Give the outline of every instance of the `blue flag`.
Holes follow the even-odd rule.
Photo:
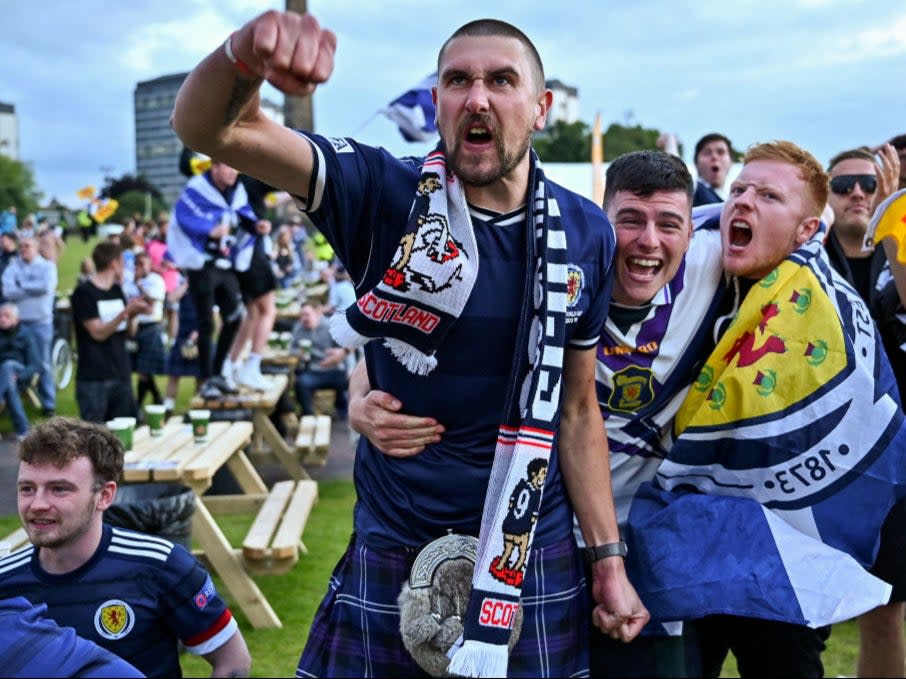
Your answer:
[[[906,427],[893,374],[868,311],[858,294],[832,270],[818,235],[783,261],[771,274],[752,286],[678,411],[674,427],[675,441],[654,482],[642,486],[631,505],[627,535],[631,579],[655,622],[687,620],[718,613],[785,621],[817,627],[851,618],[886,602],[891,588],[864,570],[875,560],[881,526],[892,505],[906,493]]]
[[[426,78],[416,86],[390,102],[381,112],[397,125],[402,136],[409,142],[418,142],[432,140],[437,133],[435,121],[435,109],[432,98],[432,89],[437,83],[437,72]]]

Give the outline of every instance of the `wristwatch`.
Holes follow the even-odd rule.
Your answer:
[[[625,558],[628,552],[627,543],[622,539],[617,542],[588,547],[584,550],[586,562],[590,565],[604,558],[617,556]]]

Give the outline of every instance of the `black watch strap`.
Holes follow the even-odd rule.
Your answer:
[[[584,550],[586,562],[590,564],[605,558],[617,556],[625,558],[628,552],[627,544],[622,539],[617,542],[588,547]]]

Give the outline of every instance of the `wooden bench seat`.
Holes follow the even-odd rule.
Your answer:
[[[292,568],[298,560],[299,552],[308,553],[301,539],[312,508],[317,499],[317,482],[310,480],[288,480],[275,483],[261,507],[243,542],[242,551],[244,565],[251,574],[281,574]]]
[[[300,457],[300,462],[305,465],[316,466],[323,466],[326,462],[330,447],[331,429],[331,418],[326,415],[303,415],[300,420],[298,432],[295,441],[295,448]]]
[[[0,542],[6,542],[10,544],[10,551],[13,552],[25,546],[29,542],[27,534],[24,528],[20,527],[7,536],[0,538]]]

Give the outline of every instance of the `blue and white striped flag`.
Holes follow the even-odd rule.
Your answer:
[[[906,493],[906,425],[892,372],[867,308],[854,290],[831,270],[819,236],[806,243],[751,289],[688,394],[674,421],[676,440],[653,482],[642,486],[632,502],[627,531],[630,577],[655,622],[687,620],[718,613],[784,621],[816,627],[851,618],[888,601],[890,587],[864,570],[875,560],[881,525],[892,505]]]
[[[437,83],[437,73],[435,72],[426,78],[416,86],[390,102],[381,112],[397,125],[402,136],[409,142],[417,142],[428,141],[434,138],[437,133],[435,121],[435,109],[432,98],[432,89]]]

